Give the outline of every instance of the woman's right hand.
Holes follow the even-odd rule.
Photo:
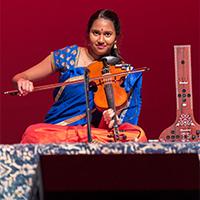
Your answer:
[[[18,89],[19,93],[19,96],[24,96],[33,91],[34,89],[33,82],[35,82],[43,79],[48,77],[53,74],[57,72],[55,68],[55,67],[52,66],[51,61],[51,55],[48,55],[43,61],[36,65],[23,72],[16,74],[12,79],[13,86]]]
[[[19,92],[19,96],[25,96],[29,93],[33,91],[34,87],[33,84],[34,83],[30,81],[23,78],[20,78],[17,82],[17,88]]]

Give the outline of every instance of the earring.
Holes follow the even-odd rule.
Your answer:
[[[116,42],[117,44],[116,40],[113,47],[115,49],[117,49],[117,45]]]

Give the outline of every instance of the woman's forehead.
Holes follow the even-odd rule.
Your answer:
[[[109,20],[102,18],[97,18],[99,19],[95,20],[91,28],[92,29],[97,29],[102,31],[106,30],[111,31],[115,31],[113,23]]]

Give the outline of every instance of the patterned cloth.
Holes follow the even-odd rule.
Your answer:
[[[18,144],[12,145],[0,145],[0,199],[5,200],[27,200],[29,196],[33,182],[33,178],[35,174],[39,159],[40,155],[69,155],[88,154],[88,155],[101,154],[165,154],[193,153],[200,155],[200,144],[195,142],[183,143],[159,143],[155,142],[151,143],[147,142],[146,143],[138,142],[130,142],[124,143],[118,142],[120,143],[95,144],[89,143],[82,143],[40,144],[32,144],[22,145]]]

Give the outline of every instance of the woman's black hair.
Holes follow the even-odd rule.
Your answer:
[[[121,30],[121,23],[117,15],[114,11],[107,9],[102,9],[104,10],[99,10],[94,13],[90,18],[88,23],[87,34],[89,37],[90,30],[95,20],[100,19],[98,18],[102,18],[110,21],[113,23],[116,35],[116,40],[120,34]],[[117,48],[113,48],[113,46],[111,50],[111,55],[113,56],[120,57],[119,53]]]

